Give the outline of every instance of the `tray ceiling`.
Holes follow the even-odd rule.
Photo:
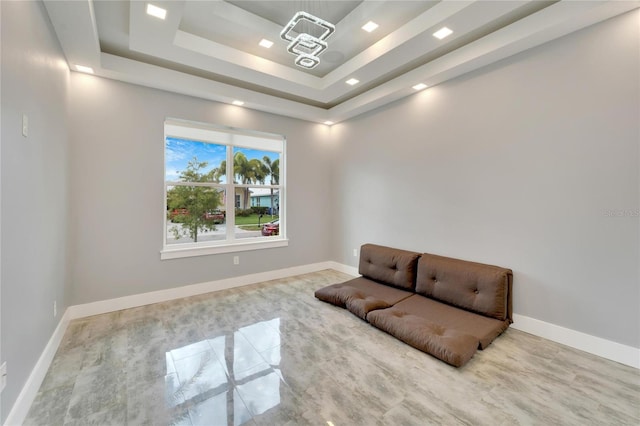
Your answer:
[[[421,83],[432,86],[509,56],[640,6],[638,1],[375,1],[44,1],[71,70],[77,70],[77,65],[92,67],[96,75],[226,103],[241,100],[245,107],[317,122],[340,122],[414,93],[412,86]],[[327,39],[328,49],[320,55],[320,65],[310,70],[296,66],[285,41],[280,38],[280,32],[295,13],[301,10],[333,23],[337,31]],[[148,2],[166,10],[166,18],[162,20],[145,13]],[[454,32],[440,41],[432,34],[445,26]],[[378,28],[371,33],[360,28],[369,21],[377,22]],[[263,38],[272,41],[274,46],[267,49],[258,44]],[[359,80],[357,84],[349,85],[344,82],[352,78]]]

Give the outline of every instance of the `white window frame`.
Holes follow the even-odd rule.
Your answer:
[[[164,158],[163,179],[164,192],[163,224],[163,246],[160,254],[162,260],[207,255],[273,248],[288,246],[286,230],[286,138],[281,135],[171,118],[167,118],[164,123],[163,154]],[[194,243],[167,244],[167,187],[176,185],[203,186],[223,189],[228,192],[225,200],[226,220],[226,239],[218,241],[206,241]],[[166,137],[172,137],[226,146],[226,183],[189,183],[166,180]],[[279,194],[279,216],[280,224],[278,236],[235,239],[235,188],[256,188],[277,189]],[[246,184],[234,183],[233,162],[233,147],[255,149],[280,153],[280,172],[278,185]]]

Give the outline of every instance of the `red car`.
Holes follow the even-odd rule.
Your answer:
[[[276,221],[269,222],[263,225],[261,232],[263,236],[275,236],[279,235],[279,220],[274,220]]]
[[[205,212],[203,216],[205,220],[209,220],[213,221],[213,223],[221,224],[225,222],[225,213],[217,210],[211,210],[206,212]]]
[[[185,216],[189,214],[188,210],[185,208],[176,208],[171,211],[169,215],[170,220],[173,222],[176,217],[181,216]]]

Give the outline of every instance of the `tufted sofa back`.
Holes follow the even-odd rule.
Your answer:
[[[511,290],[512,284],[512,270],[504,268],[429,254],[422,254],[418,263],[418,269],[415,292],[419,294],[457,306],[489,317],[512,322]]]
[[[363,276],[388,285],[408,290],[414,290],[416,282],[417,261],[420,256],[419,253],[371,244],[363,244],[360,250],[359,273]]]

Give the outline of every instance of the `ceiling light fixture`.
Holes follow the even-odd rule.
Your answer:
[[[353,86],[354,85],[360,82],[358,81],[360,80],[354,79],[356,78],[352,78],[348,80],[347,79],[346,83]]]
[[[454,32],[453,31],[446,27],[444,27],[442,28],[434,33],[433,32],[433,36],[441,40],[450,35]]]
[[[325,121],[324,124],[328,126],[332,126],[334,123],[335,122],[329,121]]]
[[[419,91],[427,88],[428,87],[427,85],[423,83],[420,83],[412,87],[414,90]]]
[[[79,65],[75,65],[76,70],[80,72],[94,74],[94,72],[93,68],[85,66]]]
[[[163,20],[166,18],[167,10],[154,5],[150,3],[147,3],[146,13],[150,15]]]
[[[282,39],[290,42],[286,50],[297,57],[294,62],[297,66],[308,69],[316,67],[319,63],[319,56],[328,46],[325,41],[335,30],[335,26],[329,22],[303,11],[298,11],[283,29],[280,34]],[[303,21],[307,21],[320,27],[325,31],[318,37],[316,37],[304,32],[299,32],[295,30],[296,26]],[[294,33],[297,34],[294,38]]]
[[[259,43],[260,46],[266,48],[270,48],[272,47],[274,43],[271,41],[266,39],[262,39]]]
[[[373,31],[379,27],[379,25],[372,21],[369,21],[363,26],[361,28],[369,33]]]
[[[244,102],[239,100],[234,100],[232,103],[233,105],[240,106],[244,105]]]

